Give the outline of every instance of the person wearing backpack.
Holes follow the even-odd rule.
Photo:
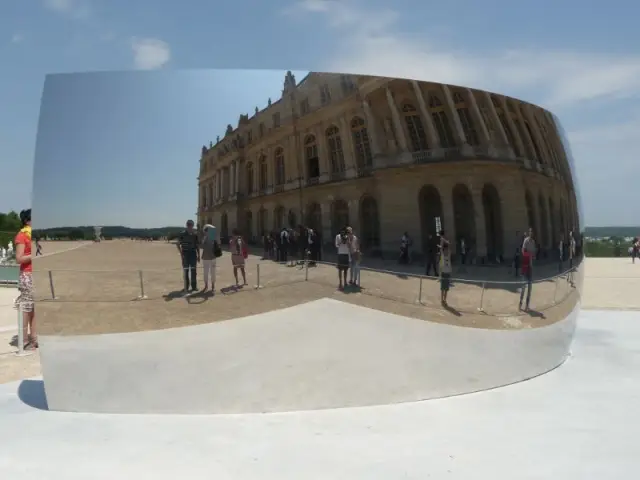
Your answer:
[[[216,259],[223,255],[220,245],[215,238],[215,228],[211,225],[205,225],[203,229],[202,252],[201,258],[203,266],[204,282],[204,288],[202,293],[206,293],[209,287],[209,281],[210,279],[211,290],[211,294],[215,296],[216,263]]]
[[[230,246],[232,257],[233,274],[236,281],[236,286],[240,286],[238,276],[238,270],[240,270],[243,280],[243,285],[247,285],[245,266],[245,262],[248,256],[248,251],[247,246],[243,238],[238,229],[234,229],[232,238],[230,242]]]

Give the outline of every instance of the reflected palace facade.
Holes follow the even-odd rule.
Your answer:
[[[258,237],[264,232],[302,223],[319,231],[325,243],[330,243],[341,226],[351,225],[359,235],[364,251],[398,252],[400,236],[406,231],[414,238],[414,251],[422,251],[429,233],[435,234],[437,220],[457,246],[462,238],[479,261],[511,257],[520,243],[522,232],[531,226],[543,251],[553,250],[563,236],[581,229],[573,169],[561,130],[552,114],[538,106],[498,94],[449,85],[403,79],[321,73],[311,73],[298,84],[291,72],[287,72],[281,98],[251,116],[242,114],[236,127],[229,125],[224,136],[202,148],[200,164],[198,222],[217,225],[222,238],[238,227],[248,239]]]

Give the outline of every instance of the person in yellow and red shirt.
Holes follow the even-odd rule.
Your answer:
[[[33,290],[32,244],[31,215],[31,209],[20,211],[20,219],[22,224],[22,228],[15,237],[16,259],[20,269],[18,287],[20,294],[16,300],[16,304],[21,306],[23,313],[23,329],[26,342],[24,349],[31,349],[38,348],[38,343],[35,325],[35,314]]]

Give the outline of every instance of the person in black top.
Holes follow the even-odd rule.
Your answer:
[[[433,268],[434,276],[438,277],[438,239],[434,235],[430,234],[428,236],[426,248],[427,248],[426,257],[426,269],[425,273],[427,277]]]
[[[192,292],[197,292],[197,265],[200,261],[199,239],[198,234],[194,228],[194,224],[193,220],[188,220],[186,224],[186,229],[179,234],[177,246],[181,256],[184,278],[184,293],[189,293],[189,285]]]

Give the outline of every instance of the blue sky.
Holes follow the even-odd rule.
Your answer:
[[[544,0],[533,2],[452,0],[448,2],[398,0],[385,6],[381,1],[322,0],[213,2],[196,0],[187,3],[143,0],[0,0],[0,165],[0,212],[30,205],[32,169],[40,103],[45,73],[63,72],[195,68],[267,68],[281,70],[333,70],[407,77],[466,85],[506,93],[550,108],[562,121],[572,147],[581,188],[587,225],[639,224],[634,209],[627,206],[635,186],[638,133],[640,129],[640,32],[635,24],[640,15],[640,3],[627,0],[563,2]],[[194,122],[198,130],[184,127],[185,135],[164,153],[152,152],[158,165],[190,163],[197,172],[198,145],[223,133],[221,126],[237,121],[237,107],[229,118],[219,118],[213,108],[209,124]],[[247,80],[244,91],[248,104],[260,104],[280,90],[280,71],[272,81]],[[112,169],[102,166],[104,174],[112,172],[125,160],[110,160]],[[192,186],[184,195],[192,195],[187,214],[192,213],[196,197]],[[166,75],[158,80],[157,89],[174,81]],[[112,96],[125,87],[117,82],[108,91]],[[109,115],[122,114],[122,107],[110,105]],[[208,89],[194,79],[194,92]],[[133,105],[140,106],[146,97],[142,91]],[[78,108],[78,98],[69,97],[70,108]],[[107,98],[86,100],[98,107]],[[161,128],[170,128],[169,120],[162,120]],[[99,191],[100,178],[90,191]],[[138,155],[152,155],[137,147]],[[167,106],[177,99],[168,95]],[[92,150],[93,160],[101,155]],[[195,102],[195,95],[185,102]]]

